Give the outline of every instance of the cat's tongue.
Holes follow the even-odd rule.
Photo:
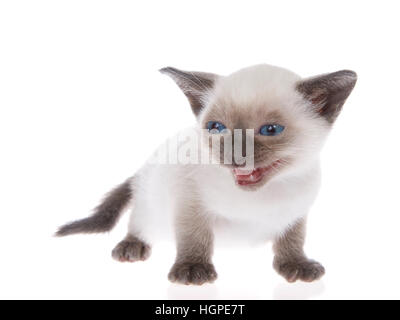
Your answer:
[[[263,177],[265,175],[269,172],[275,168],[277,168],[281,161],[282,160],[277,160],[270,165],[266,167],[262,167],[253,169],[252,170],[236,168],[232,170],[235,177],[236,181],[239,185],[250,185],[258,183]]]
[[[254,184],[260,181],[268,168],[258,168],[251,170],[241,169],[235,168],[233,171],[236,181],[239,185],[247,185]]]

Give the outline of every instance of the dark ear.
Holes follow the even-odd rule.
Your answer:
[[[357,80],[357,75],[355,72],[348,70],[344,70],[314,77],[300,81],[297,85],[297,90],[307,99],[311,101],[317,112],[326,119],[329,123],[333,123],[340,112],[342,107],[355,85]]]
[[[159,70],[161,73],[169,75],[177,84],[181,89],[188,99],[191,105],[192,110],[196,116],[199,115],[200,111],[204,106],[205,99],[207,95],[213,88],[218,76],[212,73],[196,72],[182,71],[175,68],[170,67],[166,67]]]

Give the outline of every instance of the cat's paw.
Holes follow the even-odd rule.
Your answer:
[[[276,271],[281,275],[289,282],[294,282],[298,280],[309,282],[320,279],[324,275],[325,271],[324,267],[319,263],[313,260],[309,259],[296,260],[290,261],[291,260],[286,261],[278,259],[274,259],[274,263],[273,265]]]
[[[194,263],[187,262],[183,263],[175,263],[172,268],[168,276],[170,281],[187,285],[191,284],[196,285],[201,285],[208,282],[212,282],[217,279],[217,274],[213,265],[209,263]]]
[[[117,246],[113,249],[112,253],[112,257],[116,260],[122,262],[127,262],[144,261],[150,256],[151,252],[151,247],[142,241],[138,239],[134,238],[128,240],[126,239],[117,244]]]

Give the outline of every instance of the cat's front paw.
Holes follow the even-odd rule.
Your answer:
[[[286,260],[274,259],[273,265],[276,271],[281,275],[289,282],[294,282],[297,280],[299,280],[307,282],[311,282],[320,279],[324,275],[325,271],[324,267],[319,263],[313,260],[309,259],[293,260],[294,261]]]
[[[170,281],[187,285],[191,284],[196,285],[201,285],[208,282],[212,282],[217,279],[217,274],[213,265],[209,263],[197,263],[186,262],[182,263],[175,263],[172,267],[168,277]]]
[[[135,238],[132,238],[121,241],[113,250],[112,253],[112,257],[116,260],[122,262],[129,262],[144,261],[150,256],[151,252],[151,247],[147,244],[140,240]]]

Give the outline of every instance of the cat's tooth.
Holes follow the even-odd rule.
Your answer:
[[[235,170],[235,174],[240,175],[250,175],[253,171],[254,170],[238,169],[233,169]]]

